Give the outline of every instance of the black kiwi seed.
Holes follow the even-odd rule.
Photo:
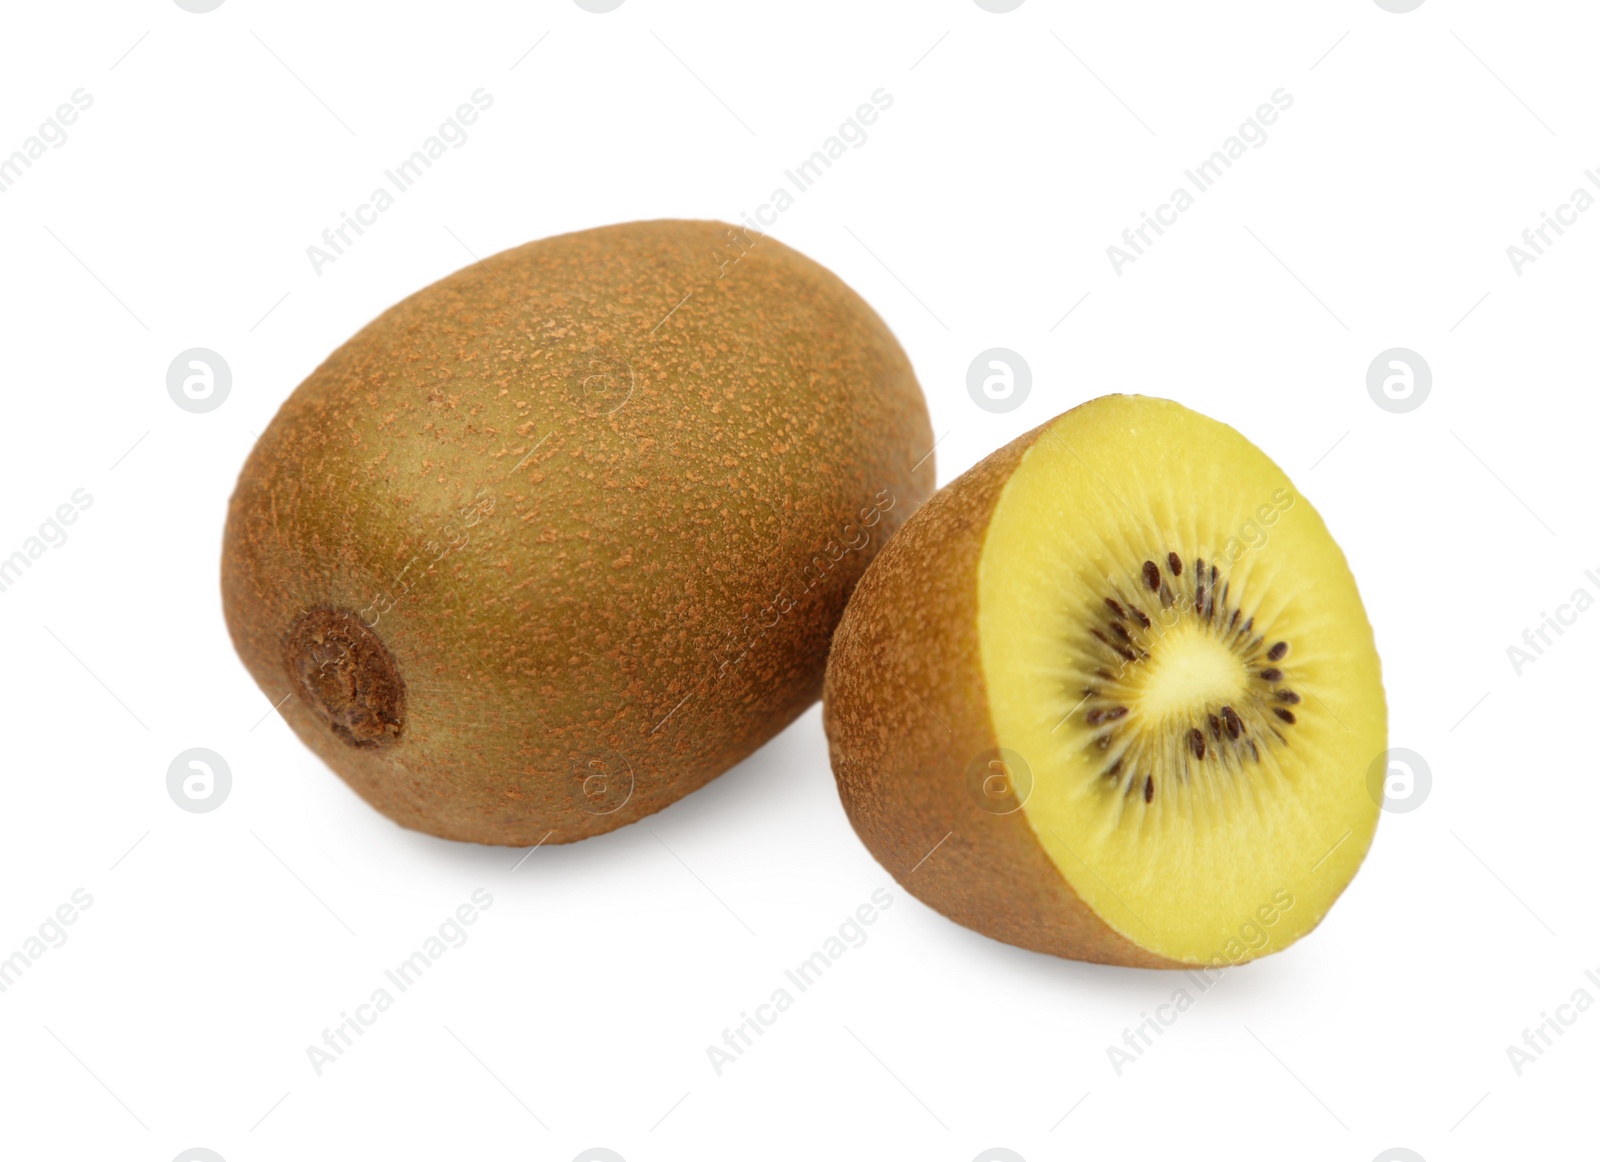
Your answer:
[[[1146,614],[1137,607],[1130,605],[1129,609],[1145,629],[1151,628],[1152,623]]]
[[[1153,778],[1147,775],[1144,785],[1144,790],[1143,794],[1144,800],[1148,805],[1153,799],[1154,793]]]
[[[1221,734],[1221,724],[1217,714],[1210,714],[1208,718],[1212,739],[1220,742]]]
[[[1260,676],[1264,681],[1271,682],[1276,682],[1281,680],[1283,676],[1282,670],[1275,668],[1269,668],[1261,671]]]
[[[1142,572],[1146,586],[1153,592],[1157,591],[1160,586],[1160,577],[1159,570],[1153,561],[1147,560],[1143,563]]]
[[[1283,702],[1291,704],[1298,704],[1301,700],[1300,696],[1295,692],[1286,688],[1276,691],[1276,697]]]
[[[1220,712],[1230,738],[1237,739],[1242,732],[1242,723],[1236,711],[1230,706],[1224,706]]]
[[[1196,758],[1203,760],[1205,756],[1205,742],[1203,733],[1197,728],[1191,728],[1189,735],[1190,746]]]
[[[1167,558],[1169,569],[1173,576],[1179,576],[1182,572],[1182,564],[1181,560],[1176,552],[1169,552]]]
[[[1270,660],[1275,662],[1280,660],[1284,657],[1288,650],[1288,643],[1285,641],[1279,641],[1272,646],[1267,655]]]
[[[1294,724],[1297,720],[1295,714],[1291,711],[1283,707],[1273,707],[1273,711],[1280,719],[1289,724]]]
[[[1114,598],[1106,597],[1105,603],[1120,619],[1126,616],[1125,610]]]

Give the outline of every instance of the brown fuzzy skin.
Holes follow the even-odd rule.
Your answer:
[[[511,845],[568,842],[610,830],[665,807],[749,755],[818,698],[831,632],[871,555],[933,490],[932,434],[922,394],[903,351],[878,316],[832,273],[780,243],[714,222],[664,221],[604,227],[528,244],[461,270],[392,307],[333,354],[285,402],[246,463],[229,507],[222,566],[224,613],[237,650],[266,695],[298,735],[368,802],[402,825],[448,838]]]
[[[997,745],[982,670],[977,626],[978,566],[989,522],[1006,482],[1047,423],[998,450],[947,486],[907,522],[864,575],[834,636],[825,683],[824,721],[840,795],[852,826],[875,857],[907,891],[946,916],[989,937],[1026,948],[1078,960],[1153,968],[1183,967],[1134,945],[1107,925],[1080,899],[1046,855],[1020,809],[999,815],[981,807],[968,772],[973,760]]]

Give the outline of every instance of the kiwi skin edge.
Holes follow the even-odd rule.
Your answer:
[[[1055,417],[998,450],[937,494],[906,523],[867,569],[835,633],[825,678],[823,715],[832,764],[846,813],[863,844],[909,893],[966,927],[1003,942],[1076,960],[1149,968],[1191,967],[1144,950],[1108,926],[1080,899],[1043,851],[1020,810],[1000,815],[985,810],[966,793],[966,768],[972,757],[997,745],[984,685],[977,629],[977,570],[991,516],[1006,483],[1027,451],[1061,417]]]

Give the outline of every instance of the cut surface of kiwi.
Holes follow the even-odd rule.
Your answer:
[[[1366,769],[1386,745],[1386,711],[1373,635],[1345,559],[1316,512],[1278,467],[1233,429],[1166,400],[1113,395],[1090,402],[1030,433],[941,492],[869,570],[836,636],[828,683],[830,738],[846,808],[876,854],[931,905],[1000,938],[1074,957],[1153,965],[1233,963],[1285,947],[1314,927],[1354,874],[1371,841],[1380,808],[1367,791]],[[867,715],[891,718],[920,740],[913,746],[863,745]],[[923,716],[870,704],[898,700],[899,682],[882,674],[884,664],[928,679],[899,676],[928,706]],[[917,844],[936,842],[945,827],[956,850],[910,872]],[[919,597],[918,572],[954,569],[956,579]],[[956,672],[932,679],[941,653]],[[964,505],[940,504],[946,493],[968,493]],[[1018,889],[1016,877],[1057,879]]]

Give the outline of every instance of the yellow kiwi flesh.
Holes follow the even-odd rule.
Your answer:
[[[1373,636],[1345,559],[1316,512],[1278,467],[1233,429],[1166,400],[1108,395],[1034,430],[942,491],[868,571],[837,633],[829,672],[827,719],[842,796],[859,832],[908,889],[958,920],[1001,939],[1070,957],[1151,966],[1230,964],[1282,949],[1316,926],[1356,871],[1372,839],[1380,808],[1367,791],[1367,768],[1386,746],[1386,710]],[[895,667],[925,707],[906,706],[884,664]],[[939,587],[917,583],[929,569],[954,576]],[[949,833],[914,871],[909,856]],[[961,673],[935,675],[943,656]]]

